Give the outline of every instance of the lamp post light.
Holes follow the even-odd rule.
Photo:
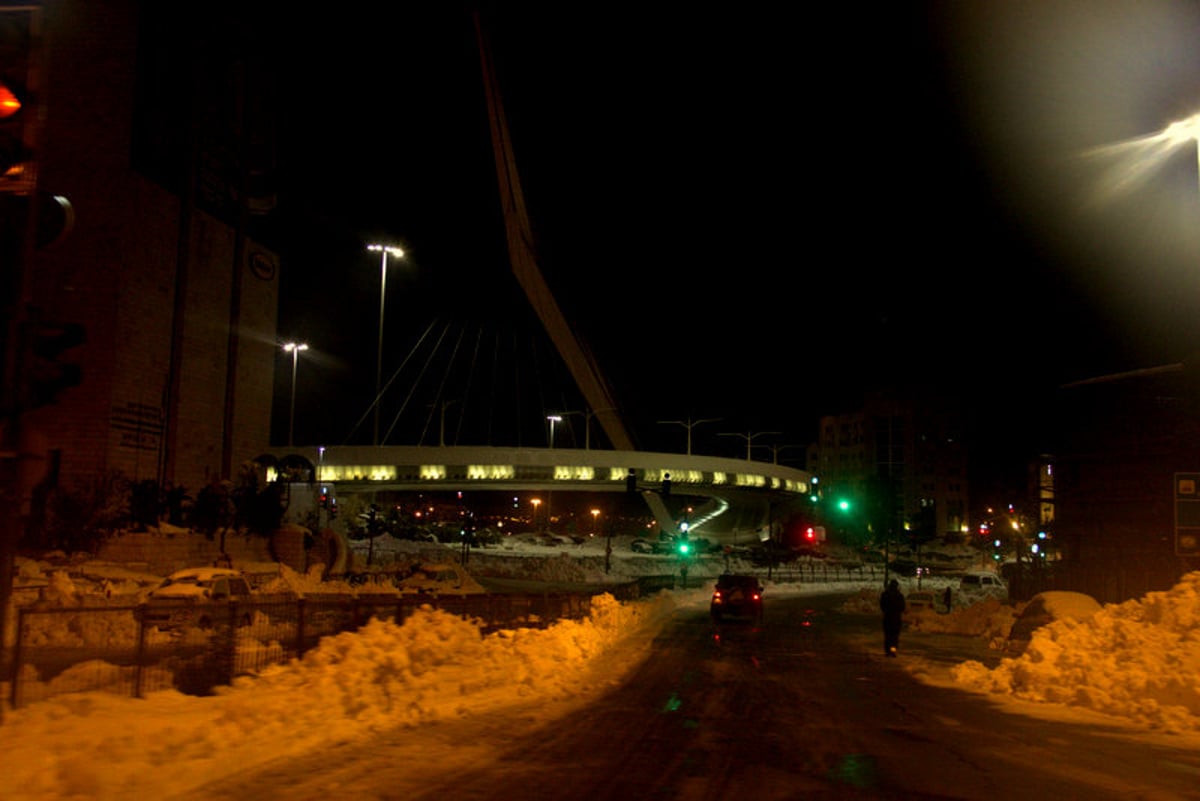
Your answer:
[[[1172,146],[1186,145],[1194,142],[1196,146],[1198,169],[1200,169],[1200,114],[1196,114],[1188,118],[1172,123],[1163,130],[1161,135]]]
[[[718,435],[723,436],[736,436],[744,438],[747,446],[746,457],[747,461],[752,461],[752,443],[754,439],[760,436],[775,435],[782,433],[777,431],[754,432],[748,432],[744,434],[735,432],[723,432]]]
[[[387,265],[389,255],[398,258],[404,257],[404,252],[401,248],[374,243],[367,246],[368,251],[381,253],[381,283],[379,313],[377,360],[377,366],[375,388],[373,445],[379,445],[379,429],[381,400],[380,396],[381,386],[382,360],[384,328],[384,312],[385,308]]]
[[[563,418],[561,415],[549,415],[546,419],[548,420],[550,425],[549,432],[550,432],[549,439],[549,449],[554,449],[554,436],[556,423],[561,422]]]
[[[536,532],[538,529],[538,509],[542,501],[538,498],[531,499],[531,503],[534,509],[533,518],[533,526]]]
[[[692,455],[692,428],[697,425],[709,422],[717,422],[721,418],[711,418],[692,421],[690,415],[687,421],[670,420],[656,421],[660,424],[677,424],[683,426],[687,429],[687,444],[686,455]]]
[[[309,346],[304,343],[287,342],[282,346],[283,350],[290,353],[292,357],[291,388],[289,422],[288,439],[287,444],[290,449],[293,445],[296,387],[296,383],[298,356],[301,351],[307,350]]]

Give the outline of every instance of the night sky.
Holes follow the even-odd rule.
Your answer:
[[[997,441],[1037,448],[1029,421],[1060,382],[1189,359],[1196,341],[1200,206],[1195,147],[1095,149],[1147,136],[1200,108],[1200,7],[1190,2],[1119,3],[1010,0],[1004,3],[912,3],[780,11],[563,4],[484,11],[543,272],[565,313],[596,354],[642,448],[682,451],[685,428],[656,421],[721,418],[692,432],[695,452],[740,456],[745,441],[717,433],[780,431],[781,462],[800,459],[821,415],[854,409],[863,391],[897,382],[954,392],[977,422],[978,457]],[[284,243],[280,336],[310,343],[299,364],[296,443],[369,442],[369,421],[354,429],[374,389],[380,260],[364,244],[383,239],[405,247],[410,257],[389,272],[384,380],[426,330],[467,344],[532,342],[539,328],[512,278],[502,227],[473,26],[468,9],[436,3],[438,11],[395,10],[376,20],[360,14],[288,22],[280,32]],[[582,408],[544,341],[520,370],[524,407]],[[290,360],[280,356],[274,439],[285,438]],[[577,428],[556,444],[583,446]],[[430,414],[413,393],[411,414]],[[412,430],[390,442],[413,444]],[[545,444],[536,430],[523,444]]]

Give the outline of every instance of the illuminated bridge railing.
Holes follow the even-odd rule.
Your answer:
[[[321,482],[426,486],[441,484],[576,484],[589,489],[624,489],[631,470],[640,489],[655,489],[668,479],[673,487],[719,488],[807,494],[812,476],[808,472],[770,463],[677,454],[565,449],[387,447],[357,447],[300,449],[292,454],[303,456],[314,467],[315,479]]]

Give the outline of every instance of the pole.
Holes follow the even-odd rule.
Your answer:
[[[383,340],[387,266],[388,249],[385,247],[381,249],[381,281],[379,313],[376,378],[375,387],[373,443],[376,447],[380,444],[379,437],[380,413],[381,400],[380,396],[381,386]]]
[[[297,369],[299,348],[293,347],[292,352],[291,391],[289,421],[288,448],[293,447],[296,388]]]

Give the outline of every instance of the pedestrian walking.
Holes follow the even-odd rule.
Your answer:
[[[952,607],[952,588],[948,585],[944,588],[943,601],[946,608],[946,612],[950,614]]]
[[[897,656],[899,637],[902,624],[902,618],[906,605],[905,599],[899,588],[898,580],[892,579],[880,597],[884,638],[884,651],[886,656],[893,657]]]

